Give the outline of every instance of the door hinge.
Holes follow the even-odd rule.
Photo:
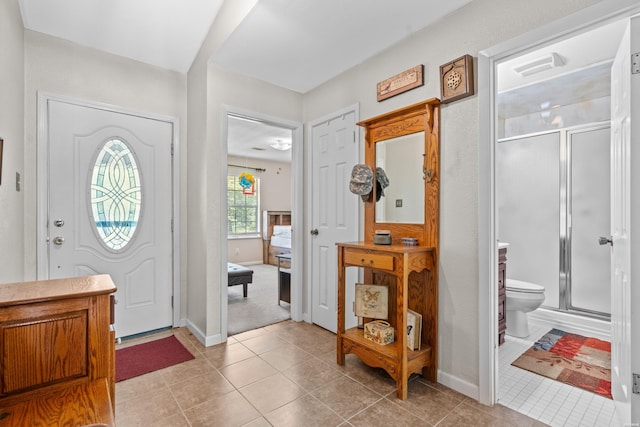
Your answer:
[[[631,55],[631,73],[634,74],[640,74],[640,53],[635,53]]]
[[[174,232],[174,220],[172,217],[171,222],[171,232]]]
[[[632,392],[635,394],[640,394],[640,374],[633,373],[633,379],[632,388]]]
[[[174,156],[174,144],[172,141],[170,150],[171,152],[171,156]]]
[[[174,308],[174,298],[172,294],[171,299],[171,308]]]

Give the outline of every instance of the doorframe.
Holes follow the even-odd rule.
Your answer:
[[[181,315],[181,295],[180,262],[181,258],[180,243],[181,236],[180,203],[180,123],[177,117],[170,116],[130,109],[115,105],[38,91],[37,96],[36,166],[38,171],[36,181],[36,279],[41,280],[48,279],[49,268],[47,234],[48,210],[49,205],[48,182],[49,171],[48,160],[49,154],[48,121],[48,101],[54,101],[111,112],[123,114],[169,123],[172,127],[172,139],[173,143],[172,154],[172,215],[173,219],[172,242],[172,288],[173,298],[172,317],[174,326],[182,326]]]
[[[292,133],[292,157],[291,168],[292,190],[292,259],[303,260],[303,235],[302,231],[304,226],[303,203],[303,156],[304,152],[303,139],[303,126],[301,122],[292,121],[239,107],[228,105],[222,105],[222,114],[221,173],[221,194],[227,194],[228,156],[228,115],[236,115],[248,117],[272,126],[290,129]],[[220,272],[220,296],[221,300],[220,319],[222,341],[226,341],[228,325],[228,277],[227,270],[228,250],[227,203],[221,203],[220,209],[221,227],[221,240],[225,242],[221,247]],[[291,297],[290,314],[293,321],[303,321],[302,311],[303,291],[302,286],[291,286]],[[291,283],[303,284],[304,262],[298,262],[299,268],[292,268],[291,277]]]
[[[309,122],[307,139],[309,152],[306,158],[306,170],[309,171],[307,184],[306,188],[309,195],[313,194],[312,170],[313,162],[313,150],[311,146],[313,143],[313,131],[319,124],[329,121],[333,118],[354,112],[356,121],[360,120],[360,104],[356,103],[325,115]],[[304,320],[311,324],[313,319],[312,313],[313,307],[313,271],[312,266],[313,256],[313,239],[308,238],[305,249],[308,255],[305,259],[306,269],[306,274],[305,278],[308,285],[306,302],[308,310],[305,314]],[[364,212],[362,204],[358,204],[357,220],[358,230],[358,237],[361,241],[364,235]],[[356,142],[358,149],[358,163],[364,158],[364,145],[360,143],[364,130],[360,127],[356,127]],[[313,227],[312,218],[313,201],[312,197],[308,197],[306,201],[306,209],[310,213],[307,219],[307,228],[309,231]]]
[[[498,348],[497,341],[497,285],[497,249],[495,193],[495,147],[497,123],[496,98],[496,70],[497,64],[511,57],[601,26],[614,21],[628,18],[640,12],[640,8],[634,0],[614,0],[602,2],[500,44],[478,52],[479,153],[478,246],[479,272],[479,330],[478,359],[479,363],[478,400],[484,405],[494,405],[497,401]]]

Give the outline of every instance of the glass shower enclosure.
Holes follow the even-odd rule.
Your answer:
[[[507,258],[507,277],[539,284],[545,287],[545,301],[542,307],[605,319],[610,317],[610,246],[599,244],[599,236],[609,236],[610,208],[609,123],[595,124],[499,140],[496,149],[496,193],[499,241],[509,243]]]

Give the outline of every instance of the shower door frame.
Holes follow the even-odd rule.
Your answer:
[[[559,308],[545,307],[551,309],[609,321],[611,317],[610,311],[607,313],[575,306],[572,303],[572,242],[572,169],[573,160],[572,151],[572,135],[611,128],[610,120],[560,129],[560,173],[560,257]],[[606,159],[608,167],[609,159]],[[605,234],[610,230],[604,230]]]
[[[602,312],[572,305],[571,255],[572,239],[572,193],[571,189],[572,183],[571,177],[572,165],[571,139],[572,135],[610,128],[610,121],[603,121],[586,124],[547,130],[498,139],[498,143],[513,141],[534,137],[557,134],[558,138],[559,162],[559,180],[558,184],[559,200],[559,248],[558,307],[543,305],[542,307],[549,310],[578,315],[604,320],[610,320],[610,313]]]

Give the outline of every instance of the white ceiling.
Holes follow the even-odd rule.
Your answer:
[[[25,28],[75,42],[79,44],[167,69],[186,73],[191,65],[221,5],[223,0],[34,0],[19,0]]]
[[[237,28],[212,56],[211,61],[232,70],[303,94],[404,39],[472,0],[375,0],[258,0],[255,6]],[[25,28],[65,39],[111,53],[179,72],[187,72],[224,0],[19,0]],[[540,100],[561,94],[565,100],[572,96],[582,96],[593,87],[584,69],[611,58],[622,28],[614,24],[607,27],[528,53],[499,65],[499,91],[503,93],[504,106],[513,110],[504,114],[520,114],[540,104]],[[290,161],[290,152],[279,152],[268,147],[272,142],[290,131],[264,124],[229,120],[229,155],[262,158],[279,161]],[[564,66],[523,79],[510,71],[513,66],[549,52],[556,52],[563,58]],[[583,70],[581,78],[551,79],[558,74],[566,74],[576,69]]]
[[[534,50],[505,61],[498,65],[498,106],[499,114],[504,118],[521,116],[541,110],[543,105],[559,106],[578,103],[610,95],[610,62],[614,58],[627,22],[621,20],[555,43]],[[557,53],[563,61],[561,66],[525,77],[518,75],[513,68],[551,53]]]
[[[349,0],[260,0],[236,30],[212,57],[213,62],[246,75],[298,92],[304,93],[397,43],[471,1],[467,0]]]
[[[467,0],[404,0],[400,3],[394,0],[258,0],[254,7],[236,29],[214,54],[212,60],[229,69],[285,88],[304,93],[416,32],[471,1]],[[44,33],[108,52],[183,73],[188,71],[224,0],[19,0],[25,28]]]
[[[243,158],[254,158],[286,163],[291,163],[291,149],[283,151],[275,149],[271,145],[277,143],[278,141],[292,143],[292,130],[272,125],[264,122],[251,120],[240,117],[229,116],[228,123],[228,155]]]
[[[305,93],[433,23],[472,0],[347,0],[258,0],[253,9],[213,55],[212,62],[245,75],[295,91]],[[224,0],[19,0],[25,28],[72,41],[76,43],[164,68],[184,73],[188,71]],[[284,138],[283,133],[291,132],[268,125],[236,120],[229,120],[229,155],[258,158],[287,162],[291,159],[291,151],[279,152],[269,147],[273,140]]]

